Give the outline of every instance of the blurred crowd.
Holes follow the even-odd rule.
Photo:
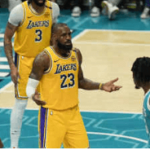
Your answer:
[[[91,17],[97,17],[101,15],[99,14],[107,15],[110,20],[111,20],[115,19],[117,12],[118,14],[120,10],[123,9],[131,10],[140,11],[141,13],[140,17],[143,19],[149,18],[150,6],[150,0],[87,0],[88,5],[90,10],[90,13]],[[79,17],[81,14],[84,7],[83,6],[83,5],[85,1],[83,0],[75,0],[71,15],[74,17]],[[67,0],[65,1],[69,1],[71,0]]]
[[[72,13],[70,14],[74,17],[80,17],[81,14],[83,10],[88,9],[90,10],[90,16],[93,17],[99,17],[102,13],[102,15],[106,15],[109,17],[107,18],[111,20],[115,19],[117,13],[123,9],[127,9],[131,10],[140,11],[141,13],[140,17],[143,19],[149,18],[150,16],[149,14],[150,10],[150,0],[50,0],[57,3],[58,3],[61,9],[71,9]],[[8,7],[9,11],[11,11],[14,6],[26,0],[0,0],[0,7]]]

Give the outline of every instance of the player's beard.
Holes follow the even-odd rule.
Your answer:
[[[62,49],[68,52],[72,49],[72,43],[69,45],[62,44],[62,43],[58,41],[57,43],[57,47],[58,45],[59,49]]]
[[[46,0],[43,0],[43,3],[39,3],[38,0],[33,0],[36,5],[41,7],[44,6]]]

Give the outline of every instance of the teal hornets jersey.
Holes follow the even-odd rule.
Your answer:
[[[146,130],[148,137],[148,147],[150,147],[150,106],[149,102],[150,96],[150,89],[145,95],[145,97],[143,103],[143,115],[145,124]]]

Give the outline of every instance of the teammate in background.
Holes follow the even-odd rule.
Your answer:
[[[66,24],[60,23],[54,25],[52,29],[52,40],[53,46],[45,48],[35,59],[33,64],[33,68],[28,81],[26,92],[28,97],[32,97],[35,102],[39,105],[42,105],[39,112],[39,126],[40,148],[60,148],[63,142],[65,148],[88,148],[89,144],[87,134],[83,122],[82,118],[79,111],[78,102],[78,88],[89,90],[103,90],[109,92],[118,90],[122,87],[114,85],[118,78],[103,84],[98,82],[94,82],[84,78],[83,73],[81,66],[82,62],[82,56],[80,50],[72,47],[71,34],[70,28]],[[38,92],[34,92],[39,82],[40,80],[40,89],[41,99],[39,99]]]
[[[4,45],[5,51],[11,71],[11,77],[15,87],[15,93],[16,101],[13,109],[11,115],[11,127],[10,131],[11,137],[11,147],[17,148],[22,124],[22,120],[25,108],[26,108],[28,98],[26,94],[26,87],[29,75],[31,71],[33,61],[37,54],[39,54],[46,47],[50,45],[51,33],[51,28],[53,23],[55,23],[60,11],[58,6],[56,3],[45,0],[28,0],[18,5],[11,11],[7,25],[4,37]],[[12,49],[13,49],[11,40],[15,32],[14,46],[14,50],[16,54],[15,60],[15,64],[13,60]]]
[[[131,71],[133,72],[133,78],[136,90],[137,89],[141,88],[143,89],[145,94],[143,104],[143,115],[146,128],[146,130],[148,137],[148,146],[150,149],[150,58],[148,57],[139,57],[141,58],[137,58],[133,64]]]

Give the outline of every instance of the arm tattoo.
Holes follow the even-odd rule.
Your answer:
[[[12,50],[12,46],[11,41],[5,40],[4,43],[5,54],[6,54],[8,61],[10,68],[11,66],[14,62],[13,61]]]
[[[5,53],[7,57],[10,68],[11,68],[12,65],[14,65],[12,53],[12,42],[11,41],[12,37],[17,29],[17,28],[18,27],[14,26],[8,22],[6,27],[4,39],[4,45]]]
[[[33,63],[32,73],[31,71],[30,77],[34,79],[40,80],[43,75],[45,69],[48,69],[50,60],[49,61],[49,57],[45,52],[41,52],[39,55],[38,54]]]
[[[10,46],[10,44],[9,44],[4,41],[4,47],[7,48],[5,47]]]
[[[10,30],[13,30],[14,29],[12,25],[8,23],[7,26]]]

